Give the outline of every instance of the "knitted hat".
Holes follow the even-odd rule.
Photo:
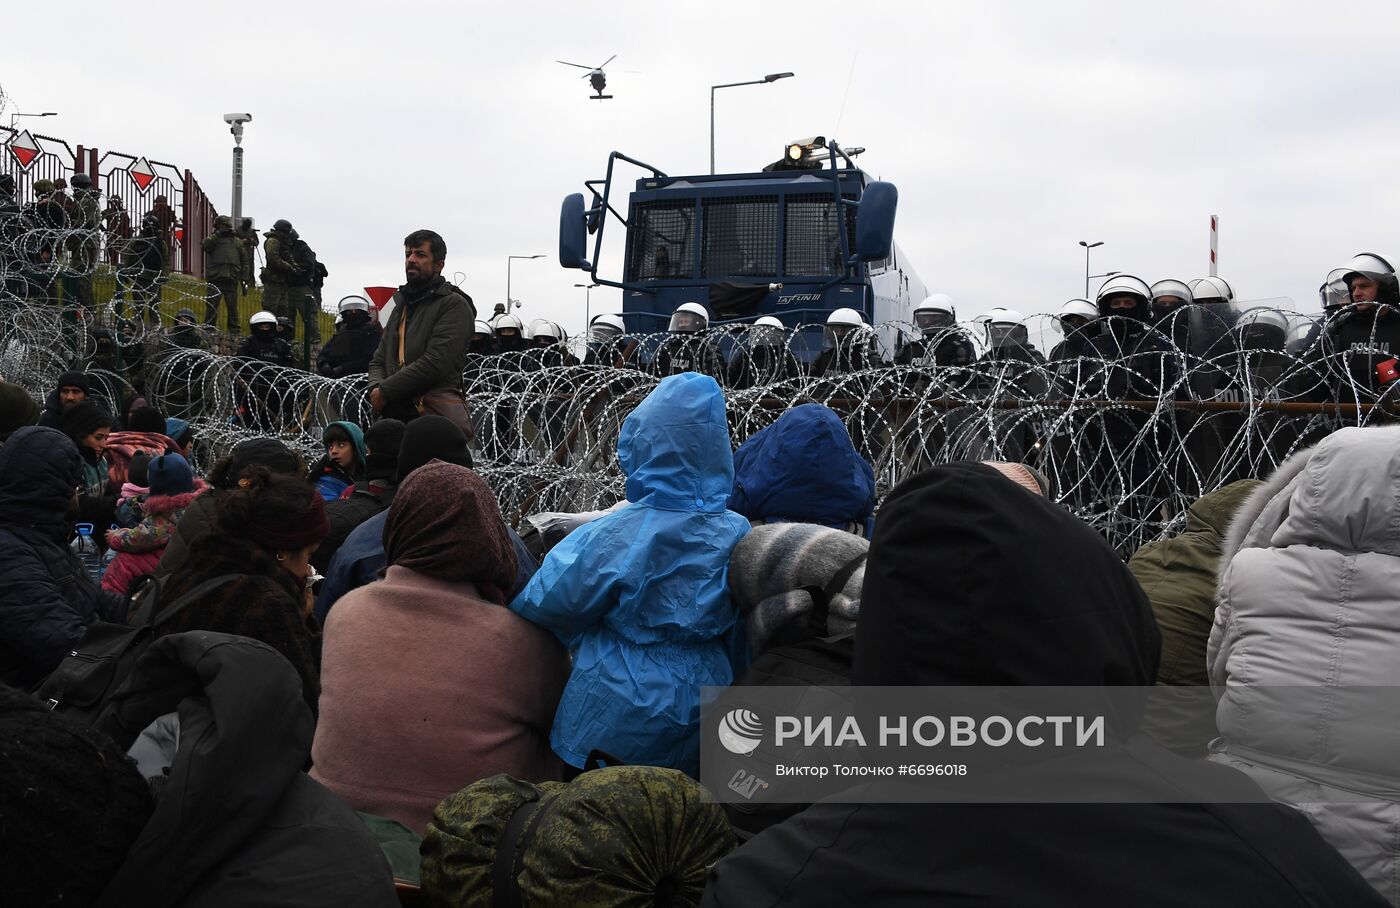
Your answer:
[[[416,469],[434,459],[470,468],[474,465],[468,448],[468,439],[461,429],[445,417],[434,415],[423,415],[407,425],[399,452],[397,467],[397,478],[400,483]]]
[[[0,441],[7,439],[12,433],[22,427],[35,424],[39,416],[39,409],[37,404],[29,394],[20,386],[0,381]]]
[[[186,446],[193,436],[191,424],[186,420],[175,417],[168,417],[165,421],[164,433],[171,439],[182,446]]]
[[[366,466],[369,471],[395,471],[406,430],[406,425],[397,419],[386,418],[375,423],[365,432],[364,439],[365,445],[369,452],[366,459]]]
[[[75,387],[81,389],[85,394],[90,392],[91,389],[89,377],[84,373],[79,371],[68,371],[60,375],[57,380],[55,387],[57,389],[61,389],[65,387]]]
[[[127,429],[133,432],[164,434],[166,429],[165,419],[157,410],[148,406],[134,409],[128,422]]]
[[[996,470],[1004,476],[1034,494],[1047,498],[1052,498],[1050,481],[1045,475],[1035,468],[1025,464],[1012,462],[982,461],[983,464]]]
[[[167,496],[185,494],[193,491],[193,472],[187,461],[178,454],[165,454],[150,460],[147,471],[149,489],[152,496]]]
[[[83,401],[64,412],[61,421],[62,431],[75,441],[79,441],[101,428],[110,428],[113,421],[109,416],[93,403],[87,401]]]
[[[132,455],[128,464],[127,473],[127,482],[134,486],[143,488],[148,487],[148,468],[151,458],[146,451],[138,451]]]
[[[261,465],[276,473],[295,475],[301,474],[301,466],[295,454],[282,442],[269,438],[254,438],[239,444],[233,450],[227,477],[233,484],[251,467]]]
[[[0,684],[0,814],[6,818],[0,826],[0,874],[3,878],[7,905],[94,905],[152,815],[153,805],[147,784],[128,757],[106,736],[45,709],[29,695]]]
[[[324,500],[316,490],[311,489],[305,510],[292,519],[279,521],[275,524],[254,524],[249,527],[248,537],[271,549],[291,551],[320,543],[329,533],[330,527]]]

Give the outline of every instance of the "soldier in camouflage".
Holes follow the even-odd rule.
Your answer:
[[[293,231],[296,238],[293,245],[293,257],[298,267],[297,276],[290,286],[288,318],[295,324],[299,317],[304,321],[313,344],[320,344],[319,324],[315,314],[320,311],[321,295],[326,269],[319,262],[315,253],[310,246]],[[310,318],[306,301],[307,296],[314,298],[314,304],[310,308]]]
[[[75,275],[73,284],[77,301],[85,312],[92,313],[96,307],[93,286],[94,271],[98,258],[98,232],[101,227],[101,209],[99,203],[99,193],[94,189],[91,177],[84,173],[76,173],[72,181],[74,196],[73,203],[75,217],[71,225],[77,232],[70,235],[68,245],[72,256],[70,262],[71,268]]]
[[[292,285],[297,280],[298,268],[294,254],[296,235],[290,222],[280,218],[274,224],[272,229],[264,234],[264,255],[266,263],[260,274],[263,285],[263,309],[275,316],[286,316]]]
[[[243,218],[236,230],[236,235],[242,245],[242,269],[240,275],[242,289],[245,294],[250,293],[256,285],[255,272],[254,268],[257,248],[259,244],[258,237],[251,218]]]
[[[226,216],[215,217],[213,234],[202,241],[205,255],[205,277],[210,287],[206,301],[205,324],[212,328],[217,326],[219,310],[221,300],[225,309],[227,331],[231,334],[241,333],[237,309],[239,283],[243,272],[244,247],[234,231],[231,219]]]

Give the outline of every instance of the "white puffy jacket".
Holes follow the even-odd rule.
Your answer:
[[[1294,806],[1394,905],[1400,905],[1400,427],[1342,429],[1288,461],[1249,498],[1232,523],[1222,555],[1215,618],[1206,656],[1211,685],[1218,700],[1215,759],[1245,771],[1274,799]]]

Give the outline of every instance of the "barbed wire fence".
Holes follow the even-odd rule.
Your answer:
[[[942,366],[930,355],[903,365],[814,373],[802,329],[785,333],[778,347],[746,328],[720,327],[698,335],[625,335],[590,355],[579,338],[568,355],[558,348],[470,358],[463,383],[475,430],[474,457],[512,525],[539,511],[578,511],[605,508],[624,497],[615,446],[624,419],[659,382],[658,367],[679,342],[690,351],[668,361],[711,371],[726,389],[731,439],[735,447],[797,404],[822,403],[842,416],[856,449],[874,466],[880,498],[904,478],[938,463],[969,459],[1029,462],[1052,480],[1055,497],[1127,554],[1154,537],[1181,529],[1191,501],[1236,479],[1265,477],[1290,454],[1339,427],[1389,420],[1389,403],[1316,354],[1326,335],[1293,316],[1292,341],[1280,330],[1270,337],[1226,327],[1204,346],[1175,344],[1176,326],[1165,324],[1146,333],[1155,341],[1111,362],[1094,354],[1046,362],[1022,349],[985,352],[977,362]],[[52,229],[0,210],[0,376],[44,401],[60,373],[75,367],[89,372],[97,395],[118,414],[137,396],[193,426],[195,467],[205,472],[240,440],[275,435],[311,459],[320,455],[322,428],[336,419],[371,424],[363,375],[334,380],[296,369],[216,354],[201,328],[179,328],[141,319],[122,290],[85,306],[78,286],[92,280],[95,257],[81,252],[93,231]],[[867,364],[895,358],[871,333],[849,342],[864,344]],[[1056,340],[1048,317],[1036,321],[1027,337]],[[189,308],[201,312],[205,289],[195,283],[187,293]],[[904,338],[921,338],[912,326],[901,326]],[[931,351],[940,338],[921,339]],[[1254,324],[1246,312],[1236,324]]]

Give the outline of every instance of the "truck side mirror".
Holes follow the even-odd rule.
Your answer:
[[[891,182],[875,181],[866,187],[858,204],[856,222],[855,258],[859,261],[869,262],[887,258],[891,251],[898,195],[897,189]]]
[[[586,215],[584,197],[582,193],[572,193],[565,198],[561,207],[559,237],[559,261],[562,268],[587,269],[591,266],[586,258],[587,250]]]

